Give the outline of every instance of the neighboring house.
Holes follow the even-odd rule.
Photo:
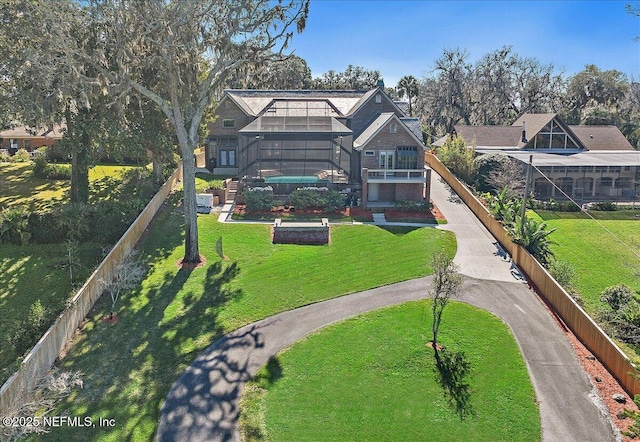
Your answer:
[[[40,147],[47,146],[51,146],[55,145],[57,141],[61,139],[63,135],[64,127],[59,125],[54,125],[53,127],[47,128],[40,128],[36,129],[25,126],[17,126],[1,131],[0,132],[0,149],[6,149],[12,156],[19,149],[24,149],[30,152]]]
[[[566,198],[563,192],[573,199],[582,202],[605,200],[618,200],[635,201],[640,180],[640,152],[635,150],[615,126],[578,126],[565,124],[557,114],[524,114],[511,126],[471,126],[455,125],[455,133],[463,138],[470,145],[474,145],[478,154],[500,152],[528,164],[531,155],[534,168],[532,177],[533,191],[538,199],[559,199]],[[433,144],[440,147],[448,137],[444,137]]]
[[[370,203],[389,203],[396,200],[429,201],[430,170],[424,166],[424,151],[418,119],[408,117],[379,86],[369,91],[259,90],[226,90],[216,110],[217,120],[209,125],[206,154],[208,168],[216,174],[235,176],[249,183],[271,185],[280,193],[287,193],[301,186],[325,186],[358,196],[365,207]]]

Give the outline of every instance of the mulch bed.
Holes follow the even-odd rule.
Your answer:
[[[179,268],[193,269],[203,267],[206,263],[206,259],[204,255],[200,254],[200,262],[198,263],[187,263],[183,262],[184,258],[182,258],[176,262],[176,266]]]
[[[305,217],[314,217],[333,216],[352,217],[360,219],[363,221],[373,221],[373,217],[370,210],[366,210],[356,207],[348,207],[340,211],[332,212],[326,212],[322,210],[313,208],[288,210],[290,209],[283,206],[276,207],[269,211],[255,211],[247,212],[245,204],[236,204],[234,208],[234,215],[248,215],[267,216],[275,218],[285,215]]]
[[[412,212],[402,211],[391,208],[385,210],[385,217],[387,221],[401,221],[409,219],[412,220],[424,220],[425,223],[435,223],[438,221],[442,221],[447,220],[437,207],[432,201],[432,208],[430,212]]]
[[[357,207],[347,207],[340,211],[328,213],[319,209],[310,208],[308,209],[296,209],[292,211],[282,206],[274,208],[270,211],[255,211],[247,212],[245,204],[237,204],[234,208],[234,215],[252,215],[270,217],[276,218],[285,215],[305,217],[339,216],[346,217],[351,217],[363,222],[373,222],[373,215],[371,210]],[[391,208],[385,209],[385,217],[387,221],[398,222],[406,221],[430,223],[434,223],[446,220],[438,208],[432,202],[432,208],[430,212],[407,212]]]

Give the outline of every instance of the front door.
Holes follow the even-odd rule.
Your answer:
[[[395,151],[380,151],[379,156],[379,169],[395,169]]]

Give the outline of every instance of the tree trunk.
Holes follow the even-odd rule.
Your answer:
[[[90,147],[91,137],[87,130],[83,129],[80,137],[77,137],[75,131],[69,131],[72,146],[71,147],[72,162],[71,167],[71,182],[70,199],[72,203],[87,203],[89,196],[88,159],[88,150]],[[70,112],[67,112],[67,121],[73,121]],[[74,117],[80,119],[80,113]],[[86,111],[79,111],[82,113],[88,112]],[[80,128],[84,125],[80,123]]]
[[[183,166],[183,208],[185,227],[185,254],[183,262],[188,263],[199,263],[200,259],[198,239],[197,213],[195,180],[195,161],[194,148],[186,143],[186,147],[182,142],[180,144]]]
[[[153,171],[154,179],[158,182],[162,182],[163,176],[163,162],[161,156],[157,153],[150,149],[148,150],[151,154]]]

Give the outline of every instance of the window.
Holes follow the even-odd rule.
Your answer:
[[[366,150],[368,151],[364,151],[364,156],[367,157],[371,157],[375,156],[375,151],[371,150]]]
[[[578,147],[562,128],[555,120],[553,120],[543,128],[535,137],[533,141],[533,148],[544,149],[550,148],[555,149],[576,149]]]
[[[394,134],[397,133],[397,124],[395,123],[391,123],[390,126],[390,133]]]
[[[379,104],[382,102],[382,96],[379,94],[377,94],[375,98],[375,102]]]
[[[397,148],[397,157],[398,169],[418,169],[418,148],[414,146],[401,146]]]
[[[235,119],[227,118],[228,119],[223,119],[223,127],[227,128],[231,128],[235,127]]]

